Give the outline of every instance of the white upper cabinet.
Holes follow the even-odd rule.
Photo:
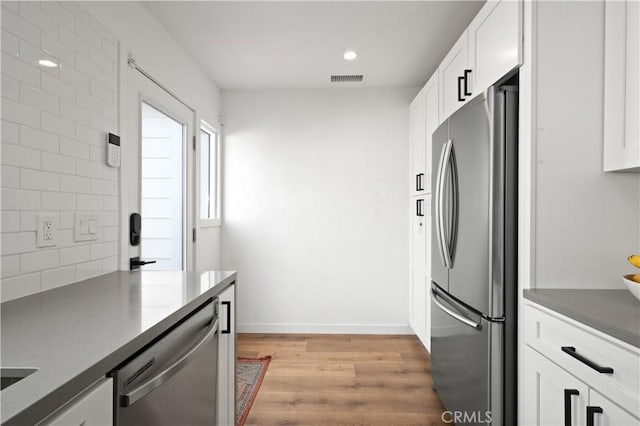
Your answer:
[[[489,0],[482,8],[468,27],[469,53],[472,93],[476,95],[492,85],[499,79],[522,63],[522,35],[523,5],[521,1],[499,0]]]
[[[465,29],[465,31],[451,49],[441,63],[438,69],[438,75],[440,90],[440,111],[439,116],[441,122],[445,120],[468,100],[472,99],[471,98],[469,75],[471,71],[468,67],[469,63],[468,52],[468,33]]]
[[[502,0],[489,0],[483,7],[443,60],[438,70],[440,87],[440,122],[444,121],[454,112],[468,101],[495,83],[509,72],[522,64],[522,52],[523,38],[522,34],[523,8],[522,1]]]
[[[424,114],[425,138],[425,169],[424,188],[427,193],[431,193],[431,185],[432,181],[431,177],[432,171],[432,135],[439,125],[439,97],[438,74],[436,71],[423,88],[425,109]]]
[[[637,0],[619,1],[607,0],[605,4],[605,65],[604,98],[604,171],[631,171],[640,172],[640,55],[640,4]]]
[[[426,159],[425,132],[425,110],[424,89],[422,89],[410,105],[410,141],[411,175],[411,195],[418,195],[424,193],[427,188],[425,185]]]

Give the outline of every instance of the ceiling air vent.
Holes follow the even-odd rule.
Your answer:
[[[363,75],[361,74],[359,75],[331,75],[331,77],[330,81],[333,82],[362,82],[363,80]]]

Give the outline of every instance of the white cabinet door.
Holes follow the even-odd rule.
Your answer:
[[[439,66],[438,71],[440,105],[439,122],[444,121],[467,101],[471,99],[471,96],[465,96],[465,70],[468,70],[469,61],[468,54],[468,33],[465,29],[465,31],[451,49]],[[470,80],[467,79],[467,87]],[[468,90],[472,89],[468,86]]]
[[[522,2],[510,0],[489,0],[482,8],[468,27],[470,67],[471,71],[472,91],[474,96],[485,90],[510,71],[522,63]]]
[[[593,426],[636,426],[640,425],[640,420],[598,392],[591,388],[589,391],[589,408],[586,409],[586,415],[593,417]]]
[[[236,340],[235,317],[235,285],[232,285],[218,296],[220,329],[219,342],[218,367],[217,422],[218,426],[235,426],[236,385]]]
[[[430,353],[431,349],[430,341],[431,331],[431,306],[430,287],[431,265],[431,252],[430,248],[431,234],[431,199],[432,195],[426,195],[425,200],[424,217],[426,230],[424,243],[425,245],[425,262],[424,277],[423,281],[425,298],[424,307],[425,312],[424,317],[425,329],[422,341],[423,344]]]
[[[424,95],[424,99],[425,145],[425,169],[424,188],[427,193],[431,193],[432,175],[432,161],[433,157],[432,150],[432,135],[439,125],[439,97],[438,74],[436,71],[423,88]]]
[[[425,162],[426,158],[425,145],[425,113],[424,90],[421,90],[410,105],[410,138],[411,184],[411,195],[421,195],[427,187],[425,185]]]
[[[640,102],[640,4],[637,0],[617,1],[608,0],[605,4],[605,61],[604,106],[604,171],[640,171]]]
[[[41,425],[54,426],[84,425],[99,426],[113,426],[113,379],[109,378],[105,378],[98,383],[74,398],[67,406],[63,407],[49,418],[42,422]]]
[[[589,397],[589,387],[526,344],[524,351],[524,411],[521,415],[521,423],[526,426],[565,425],[565,408],[569,409],[571,420],[570,425],[584,425],[587,401]]]
[[[411,246],[411,264],[410,287],[410,325],[422,342],[425,338],[426,328],[425,306],[426,306],[425,276],[426,268],[426,251],[427,225],[428,217],[426,212],[429,208],[425,197],[417,197],[411,199],[412,207],[412,226],[410,242]]]

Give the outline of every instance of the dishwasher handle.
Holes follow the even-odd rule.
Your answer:
[[[219,325],[218,318],[201,339],[197,342],[181,357],[157,375],[147,381],[129,392],[121,396],[121,407],[127,407],[131,406],[155,389],[170,379],[174,375],[189,363],[194,355],[206,341],[218,331]]]

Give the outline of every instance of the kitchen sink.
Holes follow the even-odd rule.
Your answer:
[[[0,368],[0,390],[3,390],[8,387],[14,384],[28,376],[38,370],[35,368]]]

